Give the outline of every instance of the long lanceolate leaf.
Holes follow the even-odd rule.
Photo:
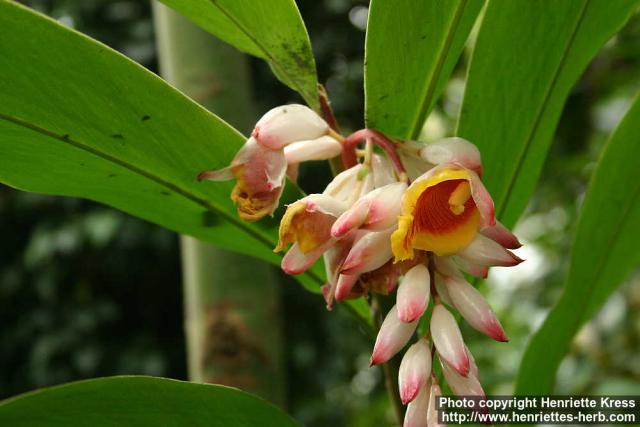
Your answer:
[[[640,251],[637,246],[640,233],[640,183],[636,159],[640,156],[640,146],[637,139],[640,134],[640,97],[635,102],[609,141],[589,185],[577,227],[567,284],[562,296],[528,346],[522,362],[516,388],[516,394],[540,394],[551,393],[559,364],[566,353],[571,340],[581,325],[589,319],[634,267],[640,263]]]
[[[471,29],[483,4],[484,0],[440,0],[436,1],[408,0],[391,1],[383,0],[371,0],[367,30],[365,72],[366,120],[368,126],[399,138],[414,138],[418,136],[426,117],[436,101],[456,63]]]
[[[101,202],[172,229],[210,241],[223,247],[278,263],[278,257],[270,252],[275,236],[274,225],[266,227],[239,221],[229,198],[229,185],[198,183],[195,178],[199,171],[224,166],[243,142],[243,137],[228,125],[173,89],[156,76],[108,48],[12,2],[1,0],[0,5],[0,156],[0,181],[20,189],[48,194],[77,196]]]
[[[227,248],[265,258],[273,258],[266,251],[272,240],[273,231],[242,222],[236,218],[228,196],[229,187],[198,183],[195,178],[199,171],[224,165],[243,142],[243,137],[232,128],[173,89],[153,74],[106,47],[12,2],[0,0],[0,180],[16,188],[43,193],[83,197],[105,203],[169,228],[211,240]]]
[[[294,0],[160,0],[187,17],[207,31],[243,51],[267,61],[278,78],[284,83],[301,94],[307,103],[314,108],[318,109],[317,79],[314,59],[308,35]]]
[[[300,425],[281,410],[266,401],[234,388],[216,385],[190,383],[161,378],[122,376],[82,381],[44,389],[18,396],[0,403],[0,426],[28,426],[51,427],[83,426],[104,427],[121,426],[154,427],[160,426],[169,427],[187,426],[194,427],[252,427],[256,426],[271,427],[295,427]]]
[[[277,225],[274,220],[249,223],[239,220],[229,196],[232,184],[195,181],[199,172],[227,165],[245,138],[227,124],[172,88],[155,75],[107,47],[11,1],[0,0],[0,153],[0,182],[22,190],[47,194],[80,197],[103,203],[181,233],[191,235],[224,248],[279,264],[281,257],[271,252],[277,241]],[[317,291],[323,282],[319,264],[311,272],[295,277],[310,289]],[[364,319],[368,319],[366,303],[361,300],[348,305]],[[283,199],[300,197],[300,193],[290,187]]]
[[[489,1],[469,68],[467,85],[458,125],[457,133],[475,143],[481,150],[486,173],[485,181],[494,198],[498,216],[506,225],[513,225],[525,207],[537,181],[564,103],[572,87],[591,59],[603,44],[625,23],[638,4],[637,0],[565,0],[561,1]]]

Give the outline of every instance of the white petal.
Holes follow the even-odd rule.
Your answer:
[[[362,169],[362,164],[358,164],[336,175],[332,181],[327,186],[323,192],[323,194],[332,196],[338,200],[347,202],[351,200],[353,192],[357,190],[358,175]]]
[[[455,319],[451,313],[441,304],[436,304],[433,310],[430,327],[432,338],[438,354],[462,375],[467,375],[469,371],[469,361],[461,334]]]
[[[502,327],[494,312],[479,291],[465,280],[461,278],[448,277],[446,280],[447,289],[454,305],[466,321],[475,329],[483,333],[497,341],[506,342],[508,340]]]
[[[462,277],[462,273],[461,273],[456,265],[450,257],[446,256],[434,256],[434,262],[436,270],[443,276],[453,276]]]
[[[436,291],[441,300],[450,306],[454,306],[449,295],[448,290],[445,283],[445,277],[436,271],[434,275],[434,279]]]
[[[371,166],[374,179],[374,186],[378,188],[397,181],[395,175],[393,166],[389,159],[385,156],[374,154],[372,158]]]
[[[496,242],[480,234],[478,234],[470,244],[458,253],[459,256],[475,264],[487,265],[512,266],[519,264],[522,260]]]
[[[443,164],[447,163],[456,164],[463,167],[481,173],[481,158],[480,153],[475,145],[459,137],[451,137],[425,144],[420,151],[420,156],[426,161],[433,164]]]
[[[252,134],[260,144],[270,149],[279,149],[292,142],[316,139],[326,134],[329,129],[328,124],[312,110],[305,106],[297,104],[278,106],[267,112],[257,123]]]
[[[442,395],[441,390],[439,386],[436,382],[432,382],[429,393],[429,400],[427,412],[427,427],[439,427],[443,425],[438,422],[438,412],[436,403],[437,403],[436,399]]]
[[[461,375],[444,360],[440,360],[442,368],[443,374],[452,391],[459,396],[479,396],[484,397],[485,395],[481,385],[478,380],[473,374],[469,373],[466,377]]]
[[[302,274],[316,262],[333,242],[329,241],[310,252],[304,253],[301,251],[297,243],[294,243],[284,256],[281,262],[281,269],[288,274],[293,275]]]
[[[325,194],[311,194],[300,200],[305,200],[305,207],[308,212],[319,212],[336,217],[340,216],[347,209],[348,205],[345,203]]]
[[[330,136],[326,135],[313,140],[308,140],[291,143],[284,148],[285,156],[289,164],[315,160],[326,160],[340,155],[342,151],[342,145],[336,140]]]

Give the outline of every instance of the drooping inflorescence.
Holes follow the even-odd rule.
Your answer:
[[[462,337],[452,310],[457,311],[471,327],[498,341],[508,340],[499,320],[478,290],[466,280],[465,275],[486,278],[490,266],[514,266],[523,261],[509,250],[520,247],[518,239],[496,220],[492,198],[482,182],[481,154],[474,145],[461,138],[448,138],[427,144],[410,141],[393,141],[376,130],[364,129],[343,138],[313,111],[301,105],[288,105],[272,109],[260,119],[250,137],[229,166],[220,170],[200,173],[199,179],[222,180],[235,178],[237,182],[231,196],[242,219],[254,221],[273,213],[277,206],[287,175],[295,181],[299,162],[328,159],[341,155],[346,169],[337,175],[321,194],[311,194],[289,205],[281,220],[276,252],[288,249],[282,260],[282,269],[289,274],[302,274],[323,256],[327,281],[322,290],[328,309],[336,302],[376,293],[388,295],[395,291],[395,304],[386,315],[380,327],[371,357],[372,366],[385,363],[410,343],[416,334],[418,323],[431,306],[428,332],[414,341],[403,355],[398,378],[401,402],[407,406],[404,426],[436,425],[435,398],[441,394],[439,381],[431,367],[436,359],[441,366],[444,379],[455,394],[484,396],[476,364]],[[384,154],[373,152],[372,144],[378,144]],[[355,148],[363,141],[367,141],[363,151]]]

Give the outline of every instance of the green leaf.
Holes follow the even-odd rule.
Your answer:
[[[160,0],[164,3],[189,18],[205,30],[243,51],[267,61],[278,78],[286,85],[299,92],[308,104],[315,109],[319,109],[315,62],[306,28],[294,0]]]
[[[22,190],[46,194],[79,197],[103,203],[183,234],[188,234],[230,250],[260,258],[279,266],[282,256],[271,252],[277,241],[277,220],[271,219],[250,223],[240,220],[229,197],[232,183],[196,182],[198,172],[225,166],[245,140],[241,134],[142,67],[107,47],[13,2],[0,0],[0,147],[0,182]],[[318,293],[325,276],[320,262],[307,273],[295,277],[308,289]],[[364,300],[349,302],[349,307],[368,326],[368,309]],[[298,198],[302,195],[294,186],[288,185],[282,203]]]
[[[257,397],[234,388],[217,385],[197,384],[161,378],[128,376],[122,376],[81,381],[43,389],[0,402],[0,425],[15,426],[64,427],[78,425],[98,427],[124,426],[149,427],[165,426],[250,427],[258,426],[295,427],[299,425],[279,408]]]
[[[494,198],[497,216],[508,226],[513,225],[524,209],[538,179],[565,101],[571,89],[591,59],[605,42],[625,23],[638,4],[637,0],[567,0],[563,1],[513,1],[489,2],[471,61],[457,134],[475,143],[482,153],[485,175],[484,180]]]
[[[224,166],[244,141],[244,137],[221,120],[175,90],[153,74],[105,46],[14,3],[1,0],[0,5],[0,152],[0,181],[19,189],[48,194],[82,197],[104,203],[171,229],[207,240],[229,249],[277,262],[279,258],[270,252],[275,236],[274,224],[263,226],[240,221],[229,198],[230,183],[196,182],[196,176],[200,171]]]
[[[569,346],[572,339],[581,326],[592,317],[616,288],[640,262],[640,252],[637,247],[637,239],[640,234],[640,185],[636,160],[639,154],[638,136],[640,132],[640,97],[638,97],[607,144],[589,185],[577,227],[567,284],[562,296],[552,310],[541,328],[533,337],[526,350],[519,373],[516,389],[516,394],[547,394],[552,392],[557,369]]]
[[[366,39],[365,82],[366,125],[398,138],[416,139],[428,114],[440,94],[460,55],[469,33],[483,5],[484,0],[443,0],[435,1],[403,0],[399,1],[371,0]]]

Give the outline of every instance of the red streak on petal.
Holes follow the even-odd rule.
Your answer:
[[[458,179],[445,181],[428,188],[422,193],[418,199],[415,210],[413,227],[415,232],[427,232],[431,234],[445,234],[452,231],[460,225],[465,223],[477,208],[472,197],[465,202],[465,210],[461,214],[457,215],[452,212],[449,204],[449,198],[458,185],[466,181]]]

